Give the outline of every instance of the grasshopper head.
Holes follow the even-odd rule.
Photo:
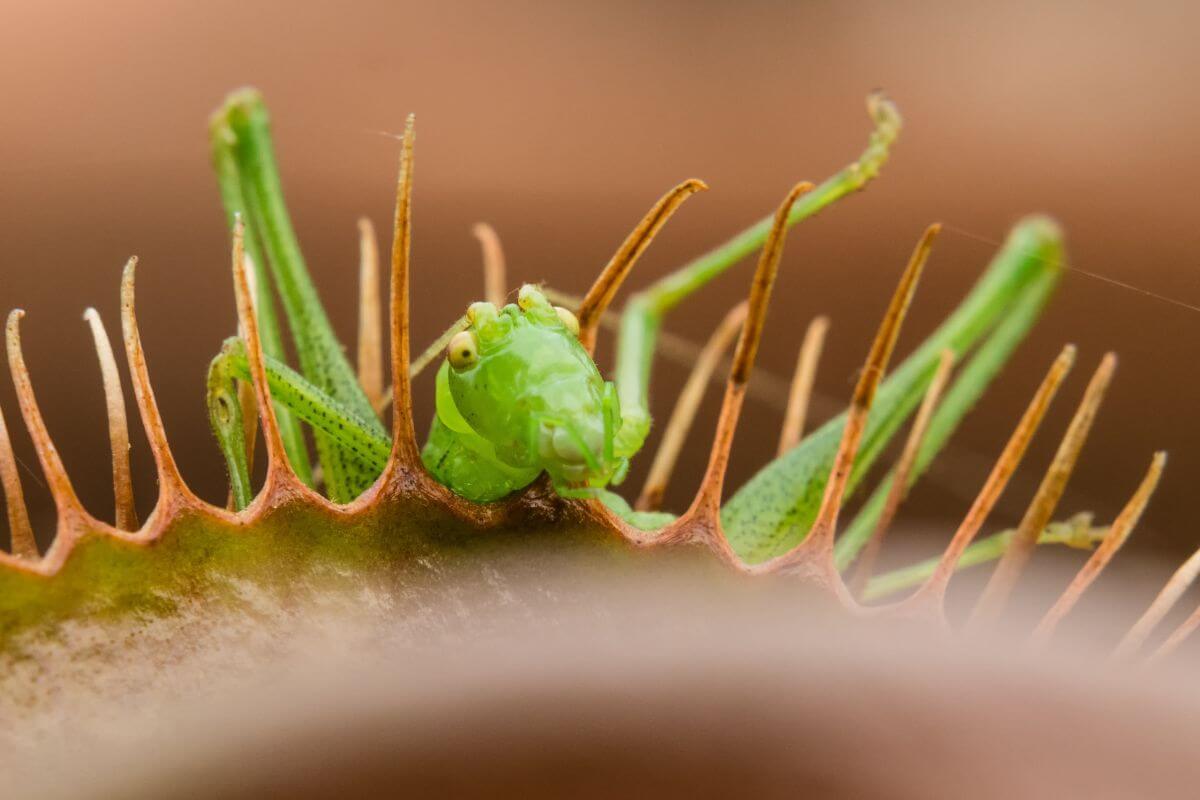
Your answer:
[[[613,458],[613,440],[621,422],[614,385],[604,381],[594,362],[578,340],[578,323],[571,312],[551,305],[535,286],[522,286],[516,303],[500,309],[489,303],[474,303],[468,310],[469,327],[450,340],[446,363],[439,374],[438,414],[448,426],[464,435],[478,435],[494,449],[496,458],[512,467],[545,469],[558,485],[603,486],[624,469],[625,459]]]

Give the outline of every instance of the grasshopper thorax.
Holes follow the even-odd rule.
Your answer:
[[[621,421],[613,384],[605,382],[593,360],[578,340],[578,324],[571,312],[551,305],[537,288],[527,284],[519,291],[518,302],[499,309],[489,303],[475,303],[468,309],[468,328],[452,339],[439,379],[438,414],[453,430],[482,437],[493,447],[497,459],[512,467],[544,469],[560,486],[605,486],[624,465],[624,460],[613,457],[613,442]]]

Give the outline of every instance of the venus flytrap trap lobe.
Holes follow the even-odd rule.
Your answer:
[[[924,397],[927,406],[896,471],[902,487],[915,483],[1035,321],[1062,272],[1058,227],[1041,217],[1022,221],[963,303],[905,362],[884,378],[896,337],[938,229],[932,226],[915,249],[868,355],[848,412],[797,441],[825,324],[806,337],[779,456],[722,504],[724,475],[788,228],[862,187],[877,175],[901,126],[895,107],[877,93],[867,102],[875,127],[862,157],[820,185],[797,183],[773,215],[632,297],[621,316],[615,383],[604,383],[591,359],[598,326],[636,260],[680,203],[705,185],[688,180],[663,196],[621,246],[573,314],[552,306],[535,286],[523,287],[515,305],[498,308],[506,293],[500,240],[489,227],[476,228],[484,253],[488,303],[475,304],[419,362],[409,365],[408,283],[415,133],[411,116],[403,139],[391,254],[390,321],[392,390],[382,387],[377,253],[369,223],[360,224],[361,314],[357,371],[346,359],[316,295],[285,208],[262,99],[249,90],[235,93],[211,121],[213,159],[233,233],[233,270],[240,334],[226,343],[209,373],[209,410],[218,442],[230,466],[232,513],[196,499],[179,475],[157,410],[135,321],[132,260],[122,280],[122,326],[135,397],[154,456],[161,491],[155,509],[136,532],[127,493],[114,393],[109,398],[119,525],[100,523],[79,505],[37,407],[20,350],[18,310],[8,319],[9,360],[24,416],[58,509],[58,536],[45,558],[34,551],[6,431],[0,428],[0,459],[15,554],[0,554],[0,648],[11,654],[73,620],[103,621],[148,613],[178,615],[187,600],[204,599],[208,615],[237,602],[236,581],[296,589],[322,569],[412,571],[498,547],[504,531],[551,544],[642,550],[700,543],[743,574],[793,573],[824,586],[853,613],[942,615],[945,587],[956,567],[1000,557],[1013,540],[1089,545],[1101,531],[1046,526],[1091,419],[1073,422],[1049,482],[1019,531],[972,542],[1018,462],[1065,369],[1069,349],[1048,376],[945,554],[936,564],[870,578],[863,597],[924,581],[908,602],[864,609],[840,577],[876,529],[882,532],[904,492],[884,480],[843,535],[836,536],[840,508]],[[618,481],[649,430],[649,384],[664,318],[679,302],[761,247],[748,302],[732,311],[711,341],[671,424],[662,459],[635,512],[606,486]],[[705,477],[689,509],[679,517],[657,510],[663,486],[702,389],[734,334],[738,341]],[[1081,574],[1038,629],[1045,639],[1132,531],[1157,479],[1163,460],[1157,456],[1150,474]],[[510,356],[510,397],[539,412],[507,430],[472,401],[464,377],[498,354]],[[517,330],[561,354],[584,390],[557,400],[527,370],[532,354],[507,350]],[[435,435],[421,453],[412,416],[411,378],[450,342],[450,356],[440,369]],[[260,418],[268,476],[256,496],[251,486],[252,408]],[[287,366],[273,300],[277,291],[299,356],[300,373]],[[504,490],[491,503],[475,503],[462,496],[480,474]],[[309,424],[328,501],[317,493],[301,420]],[[98,319],[91,316],[106,387],[118,386],[103,352]],[[963,364],[939,403],[934,400],[948,369],[948,351]],[[452,475],[436,458],[439,449],[456,451],[463,469]],[[376,413],[390,395],[393,425],[389,436]],[[1094,414],[1101,390],[1090,388],[1080,413]],[[572,401],[591,418],[562,414]]]

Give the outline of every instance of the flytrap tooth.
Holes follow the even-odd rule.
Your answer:
[[[130,442],[124,396],[119,374],[108,334],[96,309],[88,307],[83,316],[90,328],[101,372],[106,405],[111,453],[114,496],[115,524],[117,528],[127,531],[137,530],[139,525],[134,502],[130,463]]]
[[[481,244],[485,292],[484,299],[499,308],[504,305],[507,294],[506,264],[499,236],[491,225],[481,222],[472,226],[472,233]]]
[[[718,363],[741,329],[747,314],[748,303],[744,300],[728,312],[703,348],[679,396],[670,416],[641,493],[634,507],[641,511],[654,511],[659,509],[682,446],[686,439],[707,386]]]
[[[239,216],[235,223],[233,237],[232,265],[240,333],[246,348],[248,366],[259,412],[267,458],[267,475],[262,495],[268,498],[278,492],[298,492],[306,489],[291,468],[284,446],[267,380],[254,300],[246,266],[244,247],[245,224]]]
[[[747,395],[781,411],[786,408],[789,387],[787,381],[774,373],[759,369],[755,374],[755,380],[747,385]],[[657,334],[656,353],[677,364],[690,367],[694,365],[701,355],[703,347],[682,336],[662,328]],[[569,310],[577,311],[581,303],[581,298],[545,285],[540,288],[548,300]],[[616,333],[621,328],[620,315],[606,310],[599,318],[599,328]],[[710,379],[713,384],[724,384],[729,365],[719,364]]]
[[[885,371],[905,316],[934,242],[942,226],[935,224],[927,228],[912,253],[886,311],[859,377],[846,418],[846,422],[818,513],[806,538],[789,552],[760,566],[763,572],[780,571],[797,572],[830,588],[845,602],[849,600],[849,594],[835,565],[833,549],[835,531],[842,502],[876,391]]]
[[[253,472],[258,426],[258,412],[254,386],[240,381],[237,384],[237,399],[241,414],[246,455],[246,468],[248,475]],[[251,301],[255,309],[259,308],[258,271],[251,256],[245,250],[244,231],[242,256]],[[238,510],[232,485],[227,496],[226,510],[234,513]],[[319,482],[320,474],[319,464],[312,473],[314,482]]]
[[[357,361],[357,371],[360,384],[372,407],[376,409],[380,407],[384,392],[383,357],[383,325],[380,286],[379,253],[375,230],[370,220],[364,217],[358,220],[360,247],[360,272]]]
[[[594,352],[599,321],[635,264],[657,234],[682,203],[690,196],[709,187],[699,179],[689,179],[679,184],[662,197],[658,201],[628,236],[602,271],[585,296],[576,312],[580,328],[580,341],[589,353]]]
[[[135,300],[135,282],[137,257],[130,257],[124,268],[121,287],[122,328],[127,361],[139,411],[155,463],[159,488],[158,505],[180,502],[195,506],[200,502],[192,493],[182,478],[171,450],[149,376],[136,315]]]
[[[3,413],[0,411],[0,481],[3,485],[9,528],[12,554],[20,558],[36,561],[40,557],[28,515],[17,465]]]
[[[1020,463],[1075,358],[1075,348],[1068,344],[1053,363],[993,467],[986,481],[940,559],[932,575],[911,597],[891,607],[890,611],[904,613],[929,613],[945,624],[944,607],[945,593],[962,554],[973,540],[991,512]]]
[[[1084,593],[1096,579],[1133,532],[1157,486],[1166,462],[1166,452],[1160,451],[1155,453],[1145,476],[1133,495],[1118,515],[1103,540],[1058,599],[1038,624],[1031,636],[1031,643],[1036,646],[1043,646],[1049,642],[1064,617],[1072,610]]]
[[[1001,613],[1042,532],[1050,522],[1067,485],[1097,414],[1116,367],[1116,355],[1110,352],[1106,354],[1090,380],[1083,397],[1037,490],[1014,535],[979,599],[968,624],[977,625],[995,620]]]
[[[829,317],[819,316],[812,320],[806,330],[799,353],[795,370],[789,389],[787,406],[776,455],[781,456],[797,445],[802,437],[812,393],[816,372],[829,324]]]
[[[1176,651],[1200,626],[1200,607],[1198,607],[1188,618],[1172,631],[1159,647],[1147,658],[1147,662],[1154,662],[1166,658]]]
[[[811,182],[800,182],[791,189],[775,213],[770,234],[761,252],[749,294],[747,315],[741,327],[705,474],[700,487],[688,511],[664,531],[659,540],[663,542],[694,540],[704,542],[721,557],[730,563],[741,564],[740,560],[732,550],[720,524],[720,505],[724,479],[734,436],[765,323],[765,317],[787,234],[787,220],[792,207],[800,196],[814,188]]]
[[[465,314],[460,317],[444,332],[425,349],[416,359],[412,360],[409,370],[410,380],[415,378],[426,368],[444,355],[450,340],[458,333],[469,327],[469,320]],[[378,404],[374,406],[376,413],[382,415],[392,404],[394,395],[392,386],[388,386],[383,391]]]
[[[1174,607],[1182,596],[1200,575],[1200,550],[1196,550],[1172,575],[1146,611],[1124,636],[1114,651],[1114,658],[1127,658],[1136,654],[1159,623]]]
[[[410,114],[406,122],[400,159],[394,219],[394,232],[391,256],[390,318],[393,421],[393,438],[391,455],[384,471],[384,482],[393,479],[398,471],[424,475],[412,412],[410,360],[410,258],[412,231],[412,198],[415,131],[415,117]]]
[[[78,522],[92,520],[79,501],[72,484],[46,426],[35,396],[22,351],[19,327],[19,322],[25,312],[17,308],[10,313],[6,327],[6,343],[11,375],[18,398],[23,419],[31,437],[56,508],[59,534],[73,530]]]
[[[954,352],[948,349],[941,352],[935,374],[925,393],[893,473],[892,483],[883,508],[875,527],[858,560],[850,587],[851,594],[857,598],[861,597],[874,569],[880,549],[888,530],[908,492],[911,473],[931,419],[950,377],[955,358]]]

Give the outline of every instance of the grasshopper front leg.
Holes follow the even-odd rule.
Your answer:
[[[390,439],[376,418],[365,418],[355,410],[330,395],[278,360],[265,355],[264,364],[273,401],[286,408],[377,472],[381,472],[390,454]],[[228,339],[210,366],[208,382],[208,403],[210,422],[227,463],[236,509],[245,508],[252,499],[245,433],[236,388],[236,381],[250,381],[250,376],[244,343],[237,337]]]
[[[618,339],[615,377],[624,418],[617,449],[637,452],[650,430],[649,385],[657,337],[665,316],[685,299],[761,247],[766,242],[772,226],[772,216],[767,216],[727,241],[633,296],[622,313]],[[903,122],[895,105],[880,93],[873,93],[867,100],[868,111],[875,125],[866,148],[857,160],[801,197],[790,210],[787,219],[788,227],[813,216],[838,200],[862,188],[877,175],[889,157],[890,147],[899,134]]]
[[[365,419],[374,412],[335,334],[309,274],[287,210],[274,153],[267,110],[260,95],[251,89],[233,93],[210,121],[210,137],[223,200],[231,225],[239,215],[246,225],[246,245],[252,260],[260,299],[256,304],[265,322],[261,338],[266,355],[279,360],[283,357],[282,340],[271,304],[271,286],[277,291],[291,332],[302,371],[309,383]],[[326,489],[334,502],[349,502],[379,476],[352,453],[338,446],[335,437],[316,427],[313,437],[325,476]],[[308,454],[298,428],[289,422],[286,413],[280,423],[291,466],[306,480]]]
[[[226,462],[234,508],[240,510],[248,506],[253,496],[250,474],[249,456],[244,417],[237,389],[237,375],[233,368],[232,341],[241,347],[241,340],[230,340],[210,364],[207,379],[206,405],[208,409],[210,424]]]

